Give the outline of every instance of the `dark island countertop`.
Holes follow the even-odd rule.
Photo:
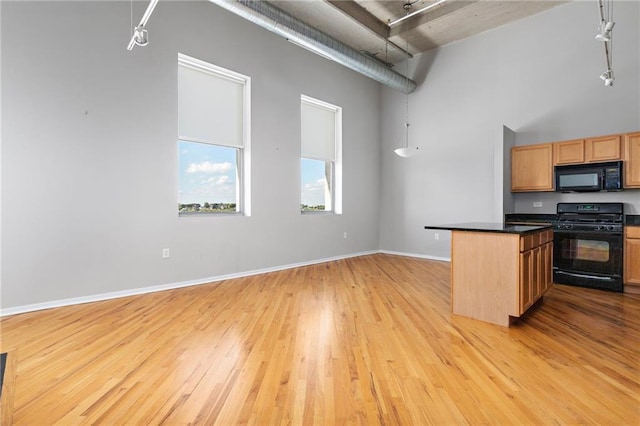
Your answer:
[[[432,226],[425,226],[425,229],[436,230],[464,231],[477,232],[482,232],[505,233],[523,235],[536,232],[547,229],[552,229],[552,225],[511,225],[500,222],[470,222],[468,223],[451,224]]]

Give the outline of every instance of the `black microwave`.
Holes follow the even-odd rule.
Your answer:
[[[622,191],[623,164],[622,160],[614,162],[585,164],[559,166],[555,166],[554,170],[555,174],[555,191],[560,192],[577,192],[600,191]]]

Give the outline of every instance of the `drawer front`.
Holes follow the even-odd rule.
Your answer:
[[[640,238],[640,226],[627,226],[625,229],[626,234],[626,238],[631,238],[635,239],[636,238]]]
[[[520,242],[520,251],[523,252],[527,251],[536,246],[537,239],[538,241],[539,239],[538,234],[531,234],[533,235],[528,235],[521,237]]]
[[[527,251],[542,245],[551,241],[553,241],[553,230],[547,230],[536,233],[520,237],[520,251],[522,252]]]

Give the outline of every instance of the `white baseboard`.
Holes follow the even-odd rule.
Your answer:
[[[409,257],[412,257],[433,260],[450,262],[451,261],[450,257],[442,257],[419,254],[400,252],[385,250],[380,250],[379,253]]]
[[[9,308],[0,310],[0,317],[42,310],[67,306],[101,301],[168,290],[197,285],[206,284],[231,279],[245,277],[311,265],[355,257],[369,255],[381,252],[376,250],[344,255],[278,266],[243,272],[210,277],[194,280],[179,282],[120,291],[52,301]]]

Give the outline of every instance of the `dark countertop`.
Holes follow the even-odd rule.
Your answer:
[[[552,229],[551,225],[510,225],[500,222],[501,223],[479,222],[471,222],[469,223],[451,224],[447,225],[429,226],[425,226],[425,229],[438,230],[463,231],[480,232],[506,233],[522,235],[536,232],[547,229]]]
[[[640,215],[626,215],[625,218],[625,225],[632,226],[640,226]]]

